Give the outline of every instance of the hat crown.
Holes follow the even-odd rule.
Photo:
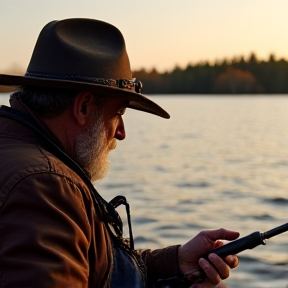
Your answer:
[[[52,21],[45,26],[40,33],[37,41],[28,67],[27,72],[42,77],[69,79],[71,77],[86,77],[114,79],[131,79],[132,76],[129,59],[127,53],[124,39],[121,33],[115,26],[99,20],[76,18],[78,19],[69,19],[58,21]]]
[[[15,86],[33,87],[82,91],[93,91],[99,93],[104,96],[121,98],[129,101],[128,107],[138,110],[154,114],[168,119],[170,116],[165,110],[155,103],[141,94],[142,83],[134,78],[133,79],[124,39],[120,31],[114,26],[110,24],[99,20],[80,18],[74,18],[57,21],[53,21],[47,24],[40,33],[35,46],[26,74],[22,76],[0,74],[0,84]]]

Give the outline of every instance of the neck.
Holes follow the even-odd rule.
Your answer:
[[[41,117],[41,120],[55,136],[60,142],[64,150],[70,157],[74,158],[75,156],[75,135],[77,135],[78,129],[77,125],[72,121],[74,120],[70,118],[68,113],[64,113],[61,115],[56,117],[50,118],[45,118]]]
[[[69,111],[67,111],[60,115],[60,116],[48,118],[49,117],[42,117],[37,115],[31,110],[16,95],[10,99],[10,104],[12,108],[26,113],[33,117],[36,122],[56,141],[69,156],[73,157],[74,155],[73,139],[75,139],[74,136],[78,129],[73,120],[69,115]]]

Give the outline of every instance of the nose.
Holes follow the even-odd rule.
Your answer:
[[[124,124],[124,122],[122,118],[123,117],[119,118],[119,122],[115,132],[115,136],[114,136],[117,140],[121,140],[120,141],[125,139],[126,135]]]

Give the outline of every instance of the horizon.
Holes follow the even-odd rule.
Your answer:
[[[252,52],[248,55],[240,55],[229,58],[217,59],[213,60],[215,61],[201,60],[202,61],[192,63],[190,62],[185,65],[179,66],[177,64],[169,69],[160,71],[155,67],[145,68],[147,67],[142,67],[138,69],[132,69],[132,72],[138,72],[142,70],[146,71],[148,73],[152,72],[153,70],[159,73],[160,74],[165,73],[169,73],[173,72],[174,69],[179,68],[184,71],[189,65],[193,67],[200,65],[204,65],[209,64],[207,65],[213,66],[220,65],[225,61],[227,62],[228,66],[233,66],[233,61],[239,61],[240,59],[244,59],[244,61],[248,63],[249,59],[252,54],[256,56],[257,62],[269,62],[270,57],[273,56],[276,62],[277,61],[282,61],[280,60],[288,61],[288,57],[278,57],[272,53],[265,58],[259,58],[257,54],[253,52]],[[13,66],[7,68],[3,74],[10,74],[21,75],[25,73],[27,68],[21,67],[18,65],[11,65]]]

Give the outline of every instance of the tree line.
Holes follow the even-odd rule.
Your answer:
[[[143,82],[143,93],[148,94],[240,94],[283,94],[288,93],[288,61],[284,59],[276,60],[275,56],[271,54],[268,60],[259,60],[254,52],[245,61],[244,57],[240,57],[229,60],[225,59],[211,64],[207,62],[200,63],[193,65],[189,64],[186,68],[181,69],[177,65],[172,71],[160,73],[155,69],[148,71],[144,69],[134,71],[133,75],[139,80]]]
[[[175,67],[172,71],[160,73],[155,69],[148,71],[144,68],[133,72],[133,76],[144,83],[142,92],[146,94],[249,94],[284,94],[288,93],[288,61],[284,59],[277,59],[272,53],[267,60],[259,60],[254,52],[246,60],[243,56],[231,60],[225,59],[211,64],[208,62],[203,62],[192,65],[191,63],[185,68]],[[8,92],[16,88],[0,86],[0,92]],[[11,70],[9,74],[15,74],[20,75],[19,68]]]

